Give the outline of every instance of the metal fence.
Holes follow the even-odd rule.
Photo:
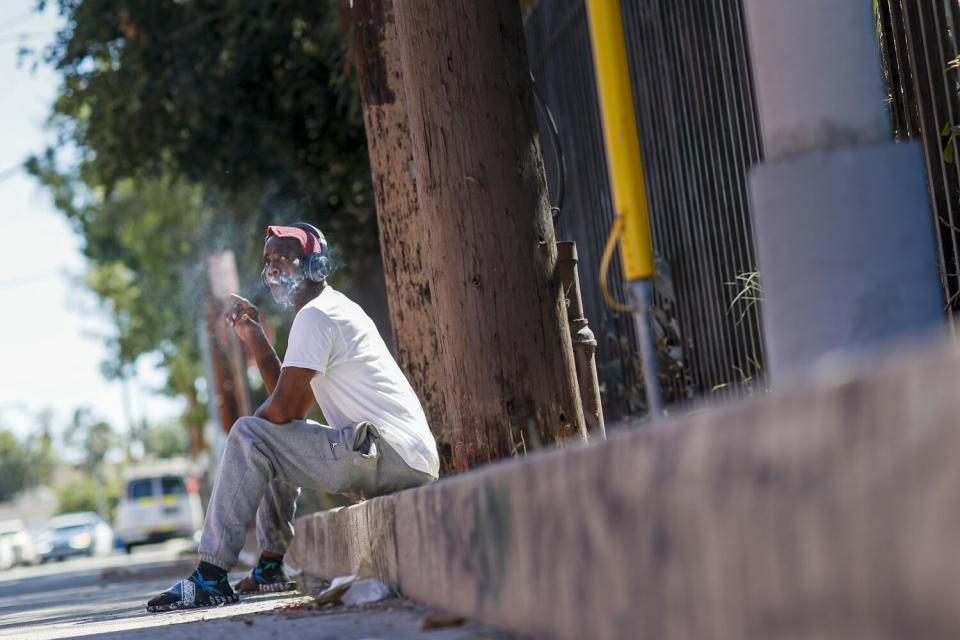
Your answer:
[[[960,310],[960,154],[956,153],[954,129],[960,124],[960,74],[950,63],[960,52],[957,29],[960,25],[960,3],[956,0],[938,0],[934,2],[918,2],[914,0],[876,0],[877,25],[895,137],[900,140],[917,139],[923,144],[930,195],[936,222],[941,274],[946,304],[953,312]]]
[[[763,358],[759,307],[748,303],[755,291],[733,302],[756,267],[746,183],[746,169],[762,158],[740,0],[704,0],[696,3],[671,0],[622,0],[650,203],[655,249],[659,256],[656,303],[661,355],[661,374],[674,402],[726,386],[736,387],[762,376]],[[565,202],[557,225],[558,237],[578,242],[585,311],[599,339],[598,362],[608,416],[632,413],[643,408],[631,318],[613,313],[602,301],[597,268],[612,216],[586,14],[582,0],[541,0],[526,22],[529,57],[539,96],[555,116],[565,166]],[[557,194],[559,170],[547,122],[541,120],[541,138],[552,194]],[[618,283],[614,295],[624,300],[618,263],[611,280]]]

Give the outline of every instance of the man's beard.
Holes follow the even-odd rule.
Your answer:
[[[267,282],[271,288],[271,293],[275,302],[283,308],[288,309],[294,306],[296,296],[304,281],[303,275],[298,274],[294,275],[282,274],[275,277],[268,277]],[[280,289],[278,294],[275,287]]]

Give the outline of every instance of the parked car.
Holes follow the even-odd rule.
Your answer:
[[[5,570],[14,566],[14,556],[12,546],[8,543],[0,540],[0,570]]]
[[[11,565],[26,564],[35,564],[38,560],[38,556],[31,536],[21,520],[8,520],[0,522],[0,543],[9,547]],[[6,568],[3,563],[0,557],[0,568]]]
[[[81,512],[62,515],[51,519],[38,538],[37,548],[41,561],[60,560],[73,556],[102,556],[110,554],[113,544],[113,532],[110,526],[94,512]]]
[[[167,461],[162,463],[130,469],[125,475],[126,486],[116,512],[115,527],[120,546],[129,553],[135,546],[162,542],[176,538],[193,538],[202,526],[203,515],[199,492],[199,482],[190,470],[190,464],[185,461]]]

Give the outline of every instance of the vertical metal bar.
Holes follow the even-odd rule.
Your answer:
[[[727,43],[731,66],[724,76],[728,81],[723,85],[730,88],[732,108],[738,136],[734,147],[739,151],[741,159],[735,164],[737,170],[731,181],[740,193],[739,204],[742,209],[739,218],[739,233],[735,236],[743,250],[741,268],[757,269],[757,264],[753,242],[753,233],[747,194],[747,168],[761,160],[759,129],[756,120],[756,108],[750,73],[750,63],[742,20],[742,9],[741,0],[726,0],[720,10],[720,41]],[[763,337],[760,322],[760,305],[756,305],[753,311],[745,317],[744,322],[749,326],[750,340],[750,356],[753,361],[759,363],[763,361]]]
[[[690,161],[695,165],[700,176],[704,195],[703,206],[697,213],[696,221],[702,240],[700,255],[706,278],[698,284],[709,292],[708,300],[714,300],[719,295],[717,287],[722,287],[725,280],[722,263],[723,240],[718,242],[709,240],[716,232],[714,211],[720,196],[715,177],[708,166],[706,158],[714,152],[716,126],[707,118],[707,111],[711,106],[708,93],[705,88],[705,64],[695,64],[686,69],[691,94],[690,109],[687,115],[688,121],[697,133],[698,148],[691,155]],[[724,318],[713,309],[709,315],[712,331],[711,346],[718,351],[722,365],[709,382],[711,387],[733,382],[735,373],[725,352],[731,349],[724,339]],[[699,25],[691,13],[690,3],[675,3],[681,31],[686,39],[686,51],[701,50],[709,45],[699,37]],[[738,358],[734,347],[733,359]]]
[[[947,63],[956,53],[949,54],[944,46],[944,40],[946,36],[946,24],[942,21],[946,16],[941,16],[942,4],[935,2],[926,8],[928,20],[932,21],[932,39],[928,35],[928,31],[924,30],[924,42],[931,40],[936,44],[935,50],[939,64],[928,60],[929,68],[939,70],[930,76],[941,81],[933,84],[934,95],[939,97],[935,102],[938,107],[937,131],[945,124],[955,125],[951,103],[956,100],[955,89],[951,90],[947,77]],[[959,269],[955,258],[958,254],[957,229],[958,220],[954,218],[952,206],[948,214],[948,222],[950,226],[947,231],[951,240],[951,246],[954,263],[950,271],[956,273]],[[948,193],[957,193],[956,189],[960,178],[960,167],[957,162],[952,162],[953,170],[946,173]],[[941,154],[940,161],[942,165],[946,165]]]
[[[743,105],[731,83],[721,82],[721,90],[726,103],[726,129],[732,137],[725,146],[730,153],[728,164],[728,184],[733,193],[732,210],[728,212],[733,227],[728,235],[734,248],[734,277],[749,269],[754,270],[758,266],[747,245],[752,235],[749,219],[749,206],[746,190],[746,170],[750,163],[744,144],[744,128],[739,115],[743,112]],[[730,5],[728,1],[719,11],[712,10],[713,18],[717,31],[717,40],[721,46],[721,51],[717,58],[720,63],[720,78],[731,78],[736,64],[735,55],[733,51],[733,37],[727,21]],[[760,352],[760,338],[753,315],[748,314],[736,321],[739,325],[748,355],[742,366],[747,370],[754,367],[751,359],[755,362]]]
[[[701,288],[702,283],[716,280],[706,245],[709,232],[704,225],[703,215],[709,206],[708,188],[702,168],[696,160],[696,154],[703,151],[701,128],[694,121],[694,97],[686,66],[676,64],[686,58],[689,51],[696,51],[696,43],[691,41],[688,26],[680,15],[678,3],[659,2],[662,19],[658,33],[664,35],[667,54],[660,59],[661,71],[676,90],[679,104],[679,119],[680,146],[675,152],[678,158],[678,168],[689,200],[681,223],[685,229],[690,250],[691,266],[695,269],[685,284]],[[708,391],[724,373],[725,365],[715,314],[704,313],[702,296],[692,295],[688,307],[693,330],[695,354],[702,360],[699,382],[702,391]]]
[[[958,71],[947,67],[948,61],[954,59],[958,52],[955,36],[956,22],[956,5],[949,0],[943,0],[935,4],[933,12],[938,28],[938,51],[943,57],[941,68],[944,92],[946,99],[944,106],[948,120],[953,127],[959,123],[957,115],[960,112],[960,96],[958,96]],[[947,306],[955,309],[959,307],[953,293],[960,290],[960,251],[958,251],[960,232],[957,227],[960,222],[951,216],[948,231],[953,245],[952,266],[941,274],[948,302]],[[954,171],[952,173],[953,180],[949,182],[948,193],[956,197],[960,189],[960,154],[957,155],[952,163]],[[940,162],[945,162],[941,153]]]
[[[909,116],[902,99],[901,89],[904,84],[897,54],[893,23],[889,0],[877,0],[876,4],[879,24],[881,29],[880,40],[880,46],[888,83],[888,91],[890,95],[890,107],[893,123],[894,135],[899,139],[908,135],[909,125]]]
[[[902,2],[898,0],[888,0],[891,8],[891,17],[894,28],[893,34],[895,38],[895,44],[898,56],[898,64],[903,71],[903,96],[909,107],[909,112],[911,116],[910,127],[910,135],[919,137],[921,134],[919,116],[919,106],[916,93],[915,68],[912,62],[912,55],[907,37],[907,29]]]
[[[949,111],[943,107],[945,101],[938,90],[939,84],[935,80],[946,63],[939,40],[939,27],[924,10],[920,4],[914,5],[903,3],[903,11],[907,18],[908,34],[914,54],[914,62],[922,62],[923,74],[918,76],[917,90],[921,103],[921,120],[928,161],[928,179],[933,175],[937,175],[942,185],[937,194],[940,206],[935,207],[941,220],[935,225],[941,242],[941,270],[944,275],[947,299],[951,297],[955,288],[950,286],[952,276],[946,275],[958,272],[956,232],[951,227],[956,228],[953,202],[956,186],[940,152],[940,130],[944,123],[950,120]],[[928,46],[932,41],[936,44],[932,53],[938,57],[931,63],[931,52]]]
[[[703,87],[709,99],[705,103],[708,113],[716,115],[710,128],[716,153],[709,156],[716,157],[710,168],[720,196],[714,203],[715,207],[711,218],[715,229],[720,235],[718,258],[720,262],[723,276],[717,284],[718,294],[716,314],[723,320],[725,339],[733,348],[734,362],[729,363],[731,368],[738,367],[742,373],[749,369],[749,356],[745,342],[743,328],[736,325],[726,302],[733,297],[725,283],[734,280],[738,271],[737,239],[731,228],[731,219],[736,208],[736,173],[737,159],[730,140],[731,134],[734,130],[722,80],[725,76],[721,48],[722,39],[713,19],[711,7],[718,0],[709,0],[692,8],[697,14],[696,24],[700,27],[707,58],[716,65],[712,70],[703,67]],[[735,381],[736,371],[732,370],[728,374]]]
[[[745,109],[744,113],[748,115],[748,130],[750,134],[752,156],[758,161],[763,158],[764,154],[758,119],[758,110],[756,102],[756,96],[752,86],[753,71],[747,43],[746,28],[742,0],[734,0],[737,10],[730,13],[735,20],[735,26],[734,33],[736,37],[736,45],[742,56],[743,64],[737,68],[737,81],[741,94],[748,97],[749,109]]]
[[[701,263],[697,258],[701,243],[697,236],[699,229],[695,224],[697,212],[704,207],[704,190],[700,185],[699,172],[692,171],[690,157],[699,146],[688,120],[689,104],[683,82],[682,72],[678,71],[677,58],[682,56],[683,46],[677,42],[678,32],[671,24],[669,13],[674,5],[659,1],[653,3],[657,20],[654,30],[653,51],[647,52],[657,63],[656,77],[662,79],[664,86],[657,93],[668,93],[673,98],[674,116],[671,120],[676,136],[671,159],[678,179],[676,198],[683,199],[678,218],[671,223],[684,237],[682,257],[684,268],[678,275],[685,276],[676,284],[682,288],[704,280]],[[708,389],[722,367],[715,345],[708,317],[697,304],[697,296],[690,290],[689,295],[679,292],[681,311],[689,326],[685,332],[691,339],[689,359],[693,362],[692,374],[700,390]]]

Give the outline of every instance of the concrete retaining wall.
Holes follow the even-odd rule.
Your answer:
[[[551,452],[488,467],[424,487],[299,520],[291,557],[313,575],[328,577],[352,572],[367,560],[382,579],[397,583],[406,596],[508,629],[561,638],[955,638],[960,631],[960,358],[946,350],[927,351],[869,367],[865,373],[728,407],[709,409],[670,421],[660,428],[620,433],[599,444]]]

